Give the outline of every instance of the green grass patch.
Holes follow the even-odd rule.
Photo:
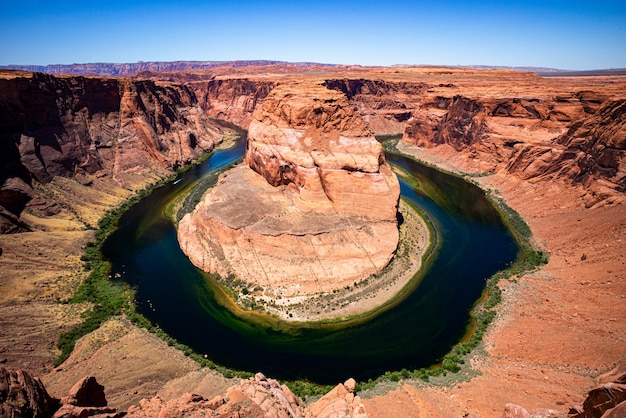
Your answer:
[[[412,370],[389,371],[377,378],[357,383],[357,391],[368,390],[383,382],[397,382],[402,379],[419,379],[427,381],[432,377],[444,376],[448,373],[456,373],[462,370],[468,355],[480,344],[486,331],[495,318],[496,314],[495,308],[501,301],[502,295],[497,283],[502,279],[509,279],[514,276],[519,276],[534,271],[541,266],[547,264],[548,258],[546,254],[535,246],[531,229],[521,216],[502,199],[488,192],[486,196],[499,212],[505,224],[515,239],[520,249],[515,262],[506,269],[496,273],[487,280],[483,296],[473,308],[468,329],[473,331],[464,341],[457,344],[451,348],[450,352],[443,357],[438,364],[431,367]],[[416,160],[412,156],[401,153],[396,146],[398,141],[394,138],[384,143],[385,151],[401,155]],[[419,162],[447,174],[467,179],[466,176],[444,170],[432,165]]]
[[[78,339],[99,328],[107,319],[133,309],[133,299],[134,293],[126,283],[109,278],[111,264],[101,258],[101,247],[106,239],[117,227],[120,218],[128,209],[150,194],[154,189],[174,179],[178,174],[173,174],[139,190],[131,197],[118,206],[107,211],[103,217],[99,220],[97,228],[94,233],[94,240],[87,243],[84,251],[80,258],[86,271],[90,271],[87,278],[83,281],[68,303],[90,303],[92,307],[83,314],[83,323],[61,334],[56,344],[61,353],[53,365],[57,366],[67,359],[73,350]]]

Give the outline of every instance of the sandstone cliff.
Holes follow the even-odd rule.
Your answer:
[[[404,132],[407,120],[412,116],[412,110],[418,107],[429,86],[423,82],[393,81],[370,79],[346,79],[330,79],[325,81],[325,87],[343,92],[356,107],[371,131],[378,135],[396,134]]]
[[[547,178],[566,179],[572,182],[581,184],[588,192],[584,197],[588,207],[606,199],[610,199],[617,192],[626,193],[626,100],[606,100],[598,110],[582,118],[575,123],[551,145],[534,147],[523,145],[516,146],[508,167],[509,172],[521,174],[525,179],[534,179]]]
[[[28,228],[19,219],[21,212],[36,196],[33,185],[50,182],[55,176],[70,177],[80,174],[110,177],[111,181],[130,188],[143,177],[154,178],[187,164],[221,140],[225,129],[209,119],[199,105],[194,93],[187,86],[160,84],[148,81],[73,77],[58,78],[40,73],[26,76],[0,79],[0,232],[20,231]]]
[[[270,92],[275,85],[275,82],[270,80],[255,80],[247,78],[213,78],[206,82],[201,82],[191,83],[190,87],[194,89],[198,98],[199,103],[208,115],[215,118],[227,120],[245,128],[249,125],[252,119],[252,114],[256,108]]]
[[[261,60],[239,60],[237,61],[197,61],[145,62],[141,61],[136,63],[97,63],[75,64],[53,64],[44,66],[38,65],[18,65],[0,66],[2,69],[23,70],[33,72],[40,72],[50,74],[62,74],[110,76],[124,76],[142,72],[178,72],[192,70],[204,70],[213,69],[219,67],[248,67],[253,66],[266,67],[271,65],[275,65],[306,68],[311,67],[335,67],[331,64],[303,63],[289,63],[281,61]]]
[[[603,201],[612,202],[623,199],[626,175],[624,164],[626,160],[626,118],[624,99],[613,100],[604,95],[590,91],[579,91],[550,97],[532,96],[501,98],[490,96],[484,97],[427,95],[408,121],[403,138],[406,142],[426,148],[449,147],[467,159],[461,163],[469,171],[484,173],[504,171],[527,180],[537,181],[548,179],[563,181],[580,186],[584,189],[583,197],[588,207]]]
[[[185,216],[179,224],[179,239],[182,249],[199,268],[226,276],[231,273],[254,287],[261,286],[271,298],[314,294],[344,287],[382,270],[392,257],[398,244],[398,233],[396,216],[400,185],[385,161],[381,146],[369,133],[365,124],[344,95],[315,84],[307,85],[282,85],[274,89],[257,110],[250,126],[246,163],[226,174],[212,191],[205,196],[194,212]]]
[[[0,367],[0,417],[33,417],[37,418],[50,417],[60,406],[60,401],[50,396],[39,378],[32,377],[29,373],[21,370],[11,371],[7,370],[3,367]]]

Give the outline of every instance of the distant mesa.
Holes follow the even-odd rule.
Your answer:
[[[224,174],[215,187],[205,195],[193,212],[184,216],[179,225],[178,236],[182,249],[196,266],[205,271],[219,274],[224,277],[231,274],[249,284],[260,286],[278,297],[303,296],[340,289],[381,271],[390,262],[398,245],[397,211],[400,191],[398,181],[385,160],[381,144],[372,136],[363,120],[343,93],[315,84],[294,84],[277,86],[255,112],[249,131],[245,163]]]
[[[173,61],[169,62],[151,61],[146,62],[142,61],[134,63],[95,63],[73,64],[29,65],[14,65],[0,66],[0,69],[19,70],[52,74],[94,75],[101,76],[126,76],[142,72],[164,72],[181,71],[208,70],[220,67],[248,67],[276,65],[303,67],[317,66],[332,67],[336,65],[330,64],[320,64],[308,62],[288,63],[290,62],[267,60],[237,60],[235,61]]]

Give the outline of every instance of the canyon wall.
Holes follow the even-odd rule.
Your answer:
[[[206,113],[211,117],[226,120],[246,129],[252,120],[252,114],[256,108],[276,85],[276,82],[269,80],[257,80],[246,78],[220,79],[212,78],[210,81],[190,83],[189,85],[196,93],[200,105]]]
[[[55,176],[70,177],[81,174],[110,178],[111,182],[130,188],[151,181],[189,163],[221,141],[226,129],[206,116],[191,88],[181,85],[117,79],[69,77],[60,78],[42,74],[23,74],[17,77],[0,79],[0,233],[29,229],[19,218],[23,209],[30,204],[33,208],[42,206],[34,187],[51,181]],[[45,210],[53,214],[55,209],[48,204]]]
[[[65,77],[4,71],[0,84],[0,214],[2,232],[28,230],[18,215],[27,206],[51,214],[55,212],[53,205],[46,205],[33,190],[33,184],[49,182],[54,176],[71,177],[79,173],[110,177],[122,186],[138,182],[140,177],[155,178],[186,164],[218,142],[226,129],[211,118],[223,119],[247,129],[254,113],[279,81],[301,76],[216,76],[212,73],[177,72],[173,78],[162,74],[154,80]],[[502,71],[486,72],[434,69],[414,77],[385,74],[363,77],[319,78],[320,82],[329,89],[341,92],[356,109],[369,130],[377,135],[403,134],[403,141],[429,149],[449,149],[468,171],[479,173],[506,172],[523,179],[534,181],[548,177],[580,187],[586,206],[621,199],[625,189],[624,100],[615,90],[552,79],[546,80],[533,75]],[[159,77],[179,80],[175,82],[158,81]]]
[[[588,90],[573,93],[558,95],[548,99],[531,97],[519,98],[473,98],[457,95],[450,97],[437,96],[423,103],[409,121],[403,139],[410,143],[429,148],[439,145],[449,145],[457,152],[470,151],[493,171],[501,169],[525,179],[539,179],[547,177],[569,181],[580,184],[590,192],[587,201],[591,205],[625,190],[626,174],[623,167],[626,160],[625,132],[626,120],[624,109],[626,103],[623,99],[613,100]]]
[[[580,188],[586,207],[622,200],[626,185],[626,130],[625,98],[613,89],[604,89],[601,85],[591,89],[584,79],[569,83],[567,79],[544,80],[534,75],[499,71],[484,74],[482,78],[470,72],[446,71],[441,74],[433,70],[439,81],[422,77],[426,82],[396,82],[366,79],[328,79],[325,84],[348,95],[370,127],[377,134],[402,134],[405,142],[427,149],[439,149],[443,156],[452,155],[467,171],[479,174],[487,174],[501,171],[529,181],[558,180]]]

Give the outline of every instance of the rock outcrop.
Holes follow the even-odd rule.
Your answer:
[[[100,385],[93,376],[88,376],[77,382],[71,389],[69,395],[61,399],[61,408],[54,413],[54,418],[81,418],[85,417],[116,418],[124,416],[125,414],[116,412],[114,408],[107,407],[107,402],[104,390],[104,386]]]
[[[558,137],[555,144],[548,146],[540,146],[520,145],[516,147],[508,168],[510,172],[520,174],[526,179],[554,178],[563,179],[582,185],[587,191],[585,202],[588,207],[613,196],[617,192],[626,192],[626,100],[608,100],[596,112],[580,120],[571,126],[566,133]]]
[[[503,417],[508,418],[616,418],[626,417],[626,365],[621,363],[610,371],[597,377],[596,382],[596,386],[589,391],[587,396],[582,405],[577,405],[570,408],[567,414],[559,411],[548,409],[537,409],[530,412],[521,406],[510,403],[505,406]]]
[[[49,395],[40,379],[33,377],[27,372],[20,370],[10,371],[2,367],[0,370],[0,417],[26,417],[41,418],[50,417],[59,408],[60,404],[59,400]]]
[[[303,409],[298,398],[285,386],[279,384],[276,380],[267,378],[259,372],[254,377],[243,381],[238,385],[230,387],[223,396],[218,396],[210,400],[206,399],[201,396],[188,393],[174,400],[166,401],[158,397],[141,401],[140,405],[129,408],[127,418],[160,417],[164,418],[185,417],[254,417],[298,418],[303,415]]]
[[[0,233],[15,232],[26,229],[19,219],[21,212],[35,196],[33,186],[51,181],[56,176],[71,177],[78,174],[109,176],[113,182],[129,187],[147,176],[162,176],[176,168],[189,163],[203,152],[211,150],[223,136],[225,128],[209,119],[199,105],[195,95],[188,87],[180,85],[118,79],[71,77],[57,77],[41,74],[17,74],[0,79]]]
[[[596,386],[590,390],[587,397],[582,405],[572,408],[570,412],[570,418],[594,418],[598,417],[609,418],[624,417],[623,413],[626,412],[626,363],[621,363],[612,370],[600,376],[596,379]]]
[[[195,265],[202,269],[225,276],[232,274],[254,286],[261,286],[273,296],[295,296],[308,295],[344,287],[382,270],[393,256],[398,243],[398,233],[396,215],[399,196],[399,183],[385,161],[381,145],[371,135],[362,119],[341,93],[313,84],[309,85],[282,85],[273,90],[257,111],[249,129],[249,140],[245,158],[246,164],[225,174],[215,188],[203,197],[196,209],[181,220],[178,233],[181,247]]]
[[[360,397],[354,394],[356,384],[355,380],[351,378],[342,384],[340,384],[317,401],[307,407],[304,415],[308,418],[367,418],[368,416],[365,406],[361,401]]]
[[[98,384],[93,376],[83,378],[73,386],[68,396],[64,397],[60,400],[50,396],[40,379],[32,376],[27,372],[21,370],[9,371],[4,368],[0,368],[0,417],[23,418],[84,418],[88,417],[101,418],[118,418],[124,416],[123,412],[118,414],[114,408],[108,408],[103,386]]]
[[[545,179],[554,179],[581,186],[586,192],[584,199],[588,207],[605,200],[611,202],[623,199],[623,194],[626,189],[626,172],[624,166],[626,159],[626,116],[624,100],[611,100],[600,94],[589,91],[582,91],[569,95],[563,95],[548,99],[528,96],[521,98],[468,97],[463,95],[426,97],[424,101],[408,121],[403,140],[427,149],[443,145],[451,147],[458,153],[467,155],[469,161],[480,161],[479,171],[488,172],[503,171],[520,177],[525,180],[538,181]]]

